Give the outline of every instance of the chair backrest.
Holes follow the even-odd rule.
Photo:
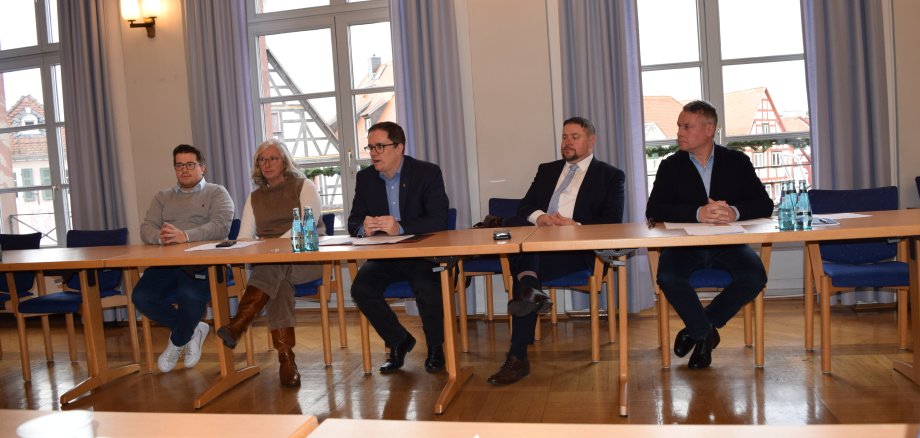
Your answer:
[[[506,218],[516,216],[521,200],[519,199],[503,198],[489,198],[489,214],[495,216]]]
[[[241,220],[236,218],[232,220],[230,228],[227,239],[230,240],[236,240],[239,234]]]
[[[812,189],[808,193],[814,215],[848,212],[898,210],[898,188],[893,186],[879,188],[848,190],[820,190]],[[897,245],[893,243],[888,243],[887,239],[861,239],[835,242],[823,242],[820,246],[822,260],[836,263],[859,264],[871,263],[895,257],[897,253]]]
[[[128,232],[127,228],[121,228],[110,230],[71,230],[67,232],[66,243],[68,248],[126,245],[128,238]],[[99,286],[100,290],[106,290],[115,289],[121,282],[122,270],[106,270],[99,273]],[[73,275],[67,281],[67,286],[74,290],[80,290],[79,276]]]
[[[457,216],[457,209],[455,208],[449,208],[448,213],[448,230],[456,230]]]
[[[325,227],[326,236],[330,236],[334,235],[335,215],[334,213],[325,213],[321,215],[321,219]]]
[[[916,177],[915,178],[915,182],[917,187],[918,193],[919,196],[920,194],[920,176]]]
[[[39,249],[42,238],[42,233],[38,232],[27,234],[0,234],[0,248],[5,251],[12,250]],[[18,272],[14,274],[14,279],[18,293],[25,292],[32,288],[34,282],[35,272]],[[4,273],[0,273],[0,292],[5,292],[9,293],[9,287]]]

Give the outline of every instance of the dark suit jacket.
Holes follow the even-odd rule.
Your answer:
[[[439,166],[404,155],[400,179],[399,203],[400,207],[400,224],[406,234],[419,234],[447,230],[449,202]],[[348,221],[348,230],[350,235],[354,236],[363,223],[365,216],[389,216],[385,183],[373,166],[358,171],[356,178],[356,186],[352,209]]]
[[[739,220],[768,217],[772,214],[773,204],[757,175],[749,158],[742,152],[715,145],[714,158],[709,194],[708,197],[701,176],[690,159],[689,152],[679,151],[665,159],[660,165],[647,205],[646,216],[660,222],[697,222],[696,213],[698,208],[706,204],[708,198],[718,201],[725,201],[739,211]]]
[[[582,224],[621,223],[623,219],[625,174],[620,170],[595,158],[591,160],[576,198],[572,220]],[[541,164],[531,185],[520,204],[518,212],[519,217],[525,219],[536,210],[547,210],[558,180],[565,166],[564,159]]]

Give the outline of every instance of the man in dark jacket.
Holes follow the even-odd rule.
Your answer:
[[[405,155],[405,134],[400,126],[391,122],[380,122],[369,128],[367,150],[370,154],[373,166],[364,169],[357,173],[355,195],[348,223],[348,231],[353,236],[419,234],[447,230],[449,204],[440,167]],[[351,289],[352,297],[389,349],[388,359],[379,369],[384,374],[400,369],[408,352],[414,347],[416,339],[401,325],[382,295],[389,284],[399,281],[408,281],[416,297],[428,347],[428,354],[424,364],[428,372],[442,371],[445,365],[443,349],[443,310],[439,275],[433,272],[434,263],[423,259],[384,259],[367,261],[358,271]]]
[[[564,121],[561,147],[562,159],[540,165],[533,182],[520,204],[517,217],[512,219],[511,225],[516,225],[562,226],[621,222],[624,208],[624,172],[594,158],[595,126],[583,117],[574,117]],[[507,309],[513,317],[511,347],[501,368],[487,382],[498,385],[514,383],[530,373],[530,365],[527,355],[527,348],[534,340],[538,313],[550,311],[552,303],[541,289],[541,280],[548,281],[579,271],[593,268],[595,256],[593,252],[564,252],[524,253],[510,257],[512,280],[512,298]]]
[[[693,101],[684,106],[677,121],[679,150],[660,164],[645,214],[651,222],[694,222],[720,224],[741,220],[768,217],[772,214],[773,203],[755,172],[751,161],[744,153],[713,144],[718,118],[715,108],[706,101]],[[747,244],[717,246],[668,248],[661,251],[657,281],[662,291],[687,326],[678,333],[674,343],[674,353],[681,358],[693,350],[688,366],[692,368],[704,368],[710,366],[712,350],[719,344],[719,329],[746,304],[754,299],[766,285],[767,276],[760,258]],[[693,271],[711,267],[729,272],[733,281],[704,308],[689,281]]]

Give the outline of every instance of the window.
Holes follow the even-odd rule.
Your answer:
[[[253,78],[254,118],[263,138],[277,138],[287,146],[297,165],[317,186],[322,202],[323,213],[335,213],[337,226],[342,226],[350,208],[356,171],[363,165],[369,165],[369,155],[363,148],[367,142],[367,129],[377,121],[396,121],[393,53],[387,1],[360,2],[340,0],[252,0],[249,7],[249,32],[253,64],[257,75]]]
[[[47,186],[51,185],[51,172],[49,167],[40,168],[41,186]],[[51,190],[46,189],[41,191],[42,200],[49,201],[53,199]]]
[[[65,123],[61,92],[60,60],[57,23],[57,0],[18,0],[4,2],[3,11],[0,15],[0,154],[6,159],[0,160],[0,232],[16,234],[39,232],[43,233],[42,246],[56,246],[70,227],[69,203],[66,173]],[[35,175],[34,169],[39,169],[39,175]],[[16,174],[21,180],[17,185]]]
[[[654,181],[652,161],[663,158],[676,151],[676,119],[684,103],[696,99],[706,99],[715,106],[720,116],[715,142],[742,151],[751,156],[759,177],[767,187],[778,181],[805,178],[811,186],[811,159],[808,108],[799,0],[638,0],[640,47],[642,70],[646,154],[649,164],[649,181]],[[772,168],[765,168],[762,154],[770,151]]]
[[[21,186],[26,187],[30,187],[34,185],[33,176],[33,169],[27,168],[21,170],[22,182]],[[36,198],[34,191],[24,191],[23,194],[23,200],[26,202],[34,202]]]

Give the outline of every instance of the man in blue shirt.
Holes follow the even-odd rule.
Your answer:
[[[405,155],[405,134],[400,126],[392,122],[380,122],[372,126],[368,132],[368,150],[373,166],[357,172],[354,202],[348,221],[348,231],[353,236],[370,236],[375,234],[396,235],[429,233],[446,229],[449,204],[440,167]],[[384,374],[400,369],[408,352],[413,349],[416,340],[400,323],[383,296],[388,284],[399,281],[408,281],[416,297],[428,348],[428,354],[424,364],[427,371],[436,372],[444,369],[442,300],[439,275],[432,270],[437,264],[423,259],[383,259],[367,261],[358,271],[351,289],[351,296],[390,350],[387,360],[379,369]]]

